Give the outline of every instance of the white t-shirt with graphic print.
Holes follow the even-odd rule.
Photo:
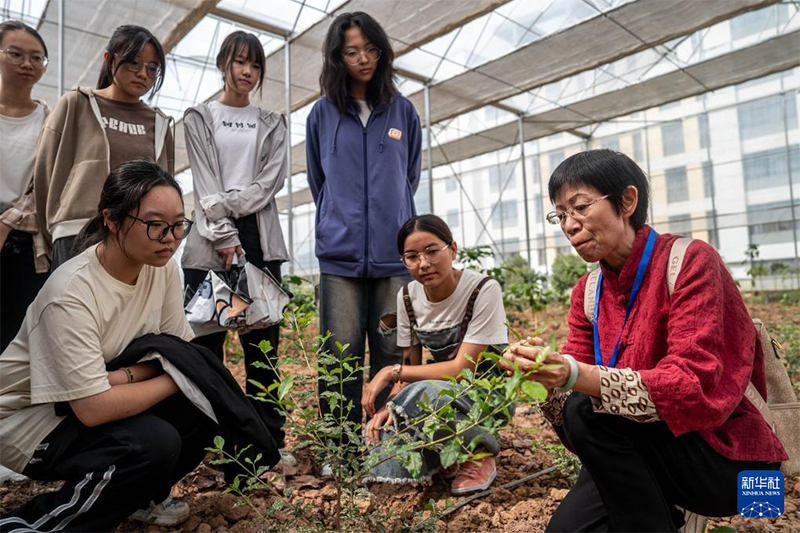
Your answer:
[[[257,142],[259,114],[258,108],[251,104],[242,108],[228,106],[217,101],[212,101],[208,106],[212,116],[214,137],[223,185],[226,191],[237,190],[244,190],[252,184],[257,163]]]
[[[423,285],[416,281],[410,282],[409,293],[416,318],[418,331],[436,331],[455,327],[461,324],[471,293],[485,275],[465,269],[452,295],[440,302],[430,302],[425,293]],[[508,334],[506,326],[506,316],[503,304],[501,288],[496,280],[490,280],[481,288],[474,305],[473,317],[468,326],[463,342],[482,345],[508,344]],[[420,343],[416,336],[412,337],[409,318],[406,311],[401,288],[397,296],[397,343],[399,347],[409,347]]]

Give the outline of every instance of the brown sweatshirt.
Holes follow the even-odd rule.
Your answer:
[[[102,188],[110,171],[110,150],[99,107],[91,89],[76,88],[63,96],[48,117],[40,141],[34,169],[34,193],[40,230],[48,244],[59,238],[77,235],[84,224],[96,214]],[[174,173],[174,140],[169,125],[171,119],[155,108],[155,141],[154,151],[158,164],[170,173]]]

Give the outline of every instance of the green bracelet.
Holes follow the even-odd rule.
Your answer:
[[[557,389],[558,391],[563,393],[567,392],[573,388],[577,380],[578,376],[578,366],[576,361],[571,355],[567,354],[561,354],[564,359],[569,363],[569,367],[570,371],[568,379],[564,386]]]

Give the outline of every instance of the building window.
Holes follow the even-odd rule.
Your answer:
[[[458,228],[460,224],[460,219],[458,210],[453,209],[447,211],[446,216],[446,221],[448,226],[452,229]]]
[[[666,169],[665,176],[667,192],[667,197],[668,203],[673,203],[687,201],[689,198],[687,174],[685,166]]]
[[[702,173],[704,192],[704,197],[709,198],[713,197],[714,188],[713,185],[714,174],[713,173],[713,164],[709,161],[707,161],[702,163]]]
[[[750,243],[760,245],[793,242],[794,237],[791,202],[777,202],[768,204],[761,204],[748,207],[748,227],[750,239]]]
[[[552,152],[549,154],[549,158],[550,174],[554,171],[561,162],[565,160],[565,154],[563,150]]]
[[[698,125],[700,140],[700,149],[706,149],[710,147],[710,142],[708,124],[708,115],[704,113],[698,116]]]
[[[458,189],[458,185],[457,181],[455,177],[452,176],[445,179],[445,188],[446,192],[453,192],[457,190]]]
[[[691,219],[689,215],[681,215],[677,216],[670,216],[668,220],[670,233],[678,235],[689,236],[691,235],[692,229]]]
[[[620,148],[619,136],[612,136],[601,140],[600,144],[600,148],[612,150],[619,152]]]
[[[743,157],[742,162],[745,190],[749,191],[784,186],[789,184],[789,177],[786,147],[752,153]],[[791,157],[793,175],[796,171],[796,166],[799,166],[796,157]],[[790,153],[795,154],[798,148],[796,144],[790,148]]]
[[[731,38],[735,40],[759,33],[766,30],[774,29],[787,22],[789,17],[789,7],[786,3],[767,8],[749,12],[732,19],[730,23]]]
[[[499,203],[494,210],[491,218],[493,227],[498,229],[502,227],[515,227],[518,223],[518,217],[517,200],[506,200]]]
[[[663,153],[664,156],[669,156],[682,153],[685,151],[683,133],[682,122],[673,122],[661,126],[662,143]]]
[[[642,136],[641,131],[637,131],[632,134],[633,154],[633,159],[638,163],[643,163],[644,161],[643,151],[642,144]]]
[[[501,191],[512,189],[515,187],[515,170],[516,164],[509,163],[496,166],[489,168],[489,176],[490,192],[494,193],[498,193]]]
[[[737,108],[740,136],[743,141],[767,135],[782,133],[784,129],[784,101],[786,106],[785,115],[787,119],[786,129],[797,129],[797,110],[795,97],[793,93],[784,95],[776,95],[746,103],[740,104]]]

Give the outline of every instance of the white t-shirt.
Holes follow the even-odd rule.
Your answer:
[[[194,336],[184,314],[182,292],[177,263],[173,260],[163,267],[144,266],[135,285],[128,285],[112,277],[102,266],[96,256],[96,246],[92,246],[54,271],[28,309],[20,331],[0,357],[0,464],[22,473],[39,443],[64,419],[55,415],[53,403],[70,401],[102,393],[110,388],[105,365],[116,357],[134,340],[148,333],[168,333],[190,341]]]
[[[242,108],[227,106],[217,101],[209,102],[209,107],[213,120],[213,130],[223,185],[226,191],[235,190],[243,190],[251,185],[255,174],[257,159],[257,139],[259,115],[259,109],[251,104]]]
[[[465,269],[452,295],[440,302],[432,302],[428,300],[423,285],[416,281],[410,282],[409,293],[417,323],[417,332],[433,334],[460,327],[470,297],[474,289],[485,275]],[[463,342],[484,345],[508,344],[508,335],[501,288],[495,280],[489,280],[481,289],[474,304],[473,317],[468,326]],[[403,300],[402,288],[397,294],[397,314],[398,318],[397,343],[399,347],[408,347],[421,343],[416,335],[411,334],[409,318]]]
[[[0,212],[7,210],[24,194],[32,178],[38,140],[45,118],[45,106],[38,102],[36,109],[28,115],[23,117],[11,117],[0,115],[0,174]]]
[[[363,100],[355,99],[359,109],[359,117],[361,122],[364,127],[366,127],[370,116],[372,112],[367,102]]]

